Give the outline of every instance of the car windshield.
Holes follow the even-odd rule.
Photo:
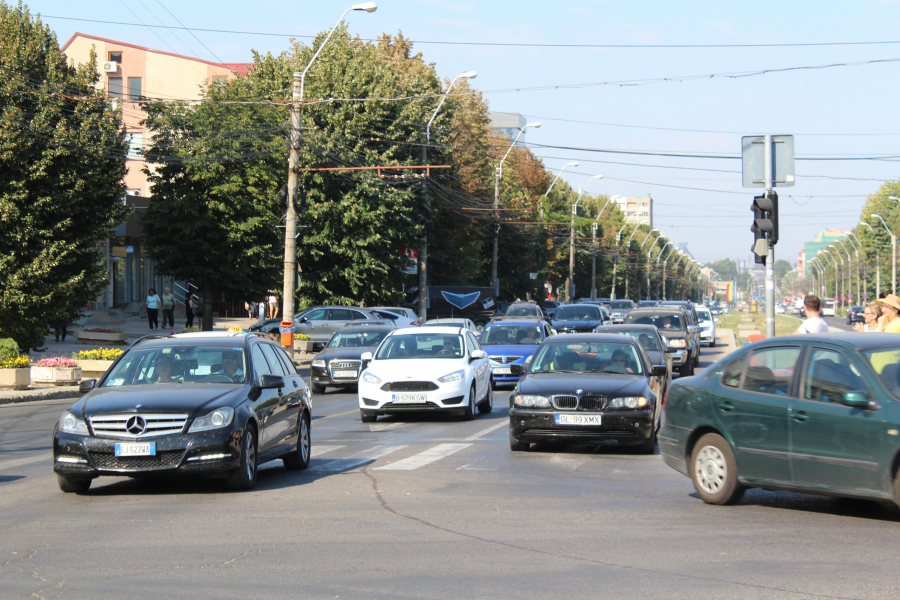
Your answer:
[[[334,334],[327,347],[332,348],[369,347],[377,346],[388,334],[384,331],[345,331]]]
[[[527,344],[536,345],[541,343],[542,339],[540,327],[536,325],[522,326],[508,326],[501,325],[486,327],[479,342],[483,345],[490,345]]]
[[[613,309],[629,309],[633,308],[633,303],[629,299],[624,301],[612,301],[609,306]]]
[[[642,301],[638,303],[638,307],[652,307],[657,305],[658,303],[655,301]]]
[[[660,348],[657,342],[656,335],[648,333],[646,330],[636,329],[638,330],[628,330],[604,331],[604,333],[611,333],[630,336],[636,338],[645,351],[659,351]]]
[[[413,359],[418,358],[462,358],[464,351],[463,336],[456,334],[437,334],[417,333],[415,334],[397,335],[389,337],[380,347],[375,358],[379,360]]]
[[[636,315],[632,313],[628,315],[627,322],[630,323],[644,325],[655,325],[661,332],[670,331],[682,331],[681,319],[674,315],[659,315],[655,314],[645,315]]]
[[[896,397],[900,397],[900,348],[878,348],[862,351],[862,355],[869,363],[880,379],[885,388]]]
[[[601,320],[601,315],[600,308],[594,305],[573,305],[559,308],[556,313],[555,320],[560,321],[582,321]]]
[[[506,315],[511,317],[536,316],[541,316],[540,309],[535,306],[517,306],[511,308],[507,310]]]
[[[698,309],[697,312],[698,317],[701,322],[707,321],[711,321],[712,319],[709,311],[708,310]]]
[[[186,345],[172,345],[141,348],[130,350],[125,354],[105,380],[101,387],[113,387],[143,385],[163,383],[244,383],[247,370],[246,359],[241,346],[211,345],[190,346]]]
[[[532,363],[531,372],[587,372],[633,374],[643,374],[643,366],[636,347],[630,343],[602,342],[555,342],[542,345]]]

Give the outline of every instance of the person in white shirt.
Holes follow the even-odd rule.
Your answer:
[[[820,317],[820,313],[821,303],[819,298],[813,295],[807,295],[804,300],[804,308],[807,318],[795,332],[799,334],[818,333],[824,333],[828,331],[827,323]]]
[[[159,327],[158,322],[158,311],[161,300],[152,287],[148,291],[148,295],[146,300],[146,304],[148,320],[150,330],[158,330]]]

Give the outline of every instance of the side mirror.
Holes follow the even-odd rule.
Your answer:
[[[364,362],[370,362],[373,358],[373,354],[370,352],[365,352],[363,353],[362,353],[360,359]]]
[[[474,350],[470,355],[470,360],[474,360],[483,359],[487,358],[487,353],[483,350]]]
[[[96,379],[87,379],[89,380],[84,380],[79,383],[79,393],[86,393],[94,389],[96,385],[97,381]]]
[[[261,382],[260,389],[280,389],[285,386],[283,377],[281,376],[269,374],[261,375]]]
[[[510,367],[510,374],[520,376],[524,374],[524,366],[520,364],[511,364]]]
[[[524,362],[525,362],[526,365],[530,363],[533,357],[533,355],[529,355]]]
[[[299,324],[302,324],[307,322],[307,317],[301,317],[298,321]]]
[[[655,365],[651,367],[651,375],[658,377],[663,377],[667,376],[668,372],[667,366],[663,365]]]
[[[720,322],[719,318],[715,318],[712,320],[716,323]]]
[[[860,392],[850,391],[844,393],[842,400],[842,404],[850,407],[859,408],[869,408],[870,402],[864,393]]]
[[[689,325],[687,328],[687,331],[691,333],[695,333],[697,332],[699,328],[697,326],[693,325]]]
[[[551,328],[551,335],[558,335],[558,334],[557,330]]]

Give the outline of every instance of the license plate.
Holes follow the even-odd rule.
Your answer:
[[[333,377],[337,379],[338,378],[344,378],[357,379],[357,371],[346,371],[342,370],[333,372]]]
[[[555,422],[559,425],[574,425],[597,426],[601,426],[601,415],[581,415],[561,414],[557,414]]]
[[[506,375],[511,374],[511,368],[509,367],[496,367],[492,369],[493,374],[500,375]]]
[[[156,446],[155,442],[149,442],[147,443],[115,443],[115,456],[156,456]]]
[[[419,403],[426,403],[427,399],[427,394],[392,394],[392,403],[408,403],[412,404]]]

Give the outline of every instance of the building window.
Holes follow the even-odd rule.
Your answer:
[[[122,61],[122,53],[120,52],[110,52],[109,55],[109,61],[111,61],[115,62],[119,65],[121,65]]]
[[[213,83],[216,88],[221,88],[225,86],[227,81],[227,76],[214,76],[213,79]]]
[[[140,160],[143,158],[142,153],[142,133],[129,133],[127,139],[128,143],[127,158],[129,160]]]
[[[138,100],[141,96],[141,78],[137,77],[130,77],[128,81],[129,96],[132,101]]]
[[[123,82],[121,77],[108,77],[108,96],[111,98],[117,98],[121,100],[123,96]]]

